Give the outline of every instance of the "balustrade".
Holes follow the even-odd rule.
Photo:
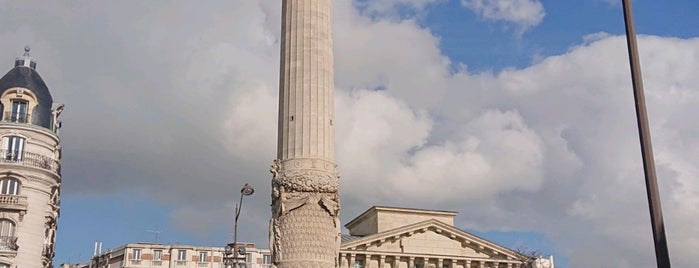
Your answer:
[[[60,173],[60,165],[59,161],[47,156],[35,153],[27,152],[23,152],[15,150],[0,150],[0,164],[5,163],[13,163],[45,169],[56,173]]]

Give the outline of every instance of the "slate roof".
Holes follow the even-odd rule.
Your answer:
[[[17,65],[0,79],[0,94],[3,94],[7,90],[14,87],[21,87],[31,90],[37,97],[39,104],[35,111],[29,111],[34,119],[33,120],[32,124],[51,129],[51,125],[52,113],[51,109],[53,102],[51,95],[47,86],[36,70],[33,68],[15,64]]]

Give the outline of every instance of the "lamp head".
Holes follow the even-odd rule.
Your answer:
[[[250,186],[250,185],[246,183],[241,189],[241,194],[247,196],[252,195],[254,192],[254,188]]]

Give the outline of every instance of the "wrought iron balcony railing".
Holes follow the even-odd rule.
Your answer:
[[[16,113],[6,113],[3,119],[4,121],[16,123],[30,123],[31,116],[27,113],[28,114]]]
[[[15,150],[0,150],[0,164],[7,163],[11,163],[18,164],[40,168],[55,172],[55,173],[60,174],[60,165],[59,161],[47,156],[35,153],[27,152],[23,152]]]
[[[17,237],[11,236],[0,236],[0,251],[15,251],[18,249],[17,242]]]

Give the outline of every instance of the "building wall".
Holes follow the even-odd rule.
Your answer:
[[[92,264],[83,264],[76,267],[85,268],[92,268],[151,267],[174,268],[225,268],[223,261],[225,254],[225,249],[221,247],[206,247],[183,245],[167,245],[151,243],[137,243],[135,244],[128,244],[113,250],[98,254],[92,260]],[[247,244],[246,249],[246,255],[239,258],[240,267],[251,268],[271,268],[269,250],[255,248],[253,244]],[[163,255],[158,260],[156,251],[160,251]],[[200,258],[200,253],[206,253],[206,259]],[[180,251],[184,251],[184,256],[180,256]],[[269,263],[264,263],[266,259]]]
[[[54,252],[55,234],[59,212],[59,200],[60,170],[58,162],[60,155],[59,139],[53,130],[27,123],[9,122],[3,119],[0,123],[0,137],[3,141],[0,157],[0,179],[7,178],[17,179],[20,183],[18,195],[0,195],[0,220],[5,219],[14,222],[14,238],[2,238],[5,246],[0,246],[0,263],[11,265],[10,267],[50,267]],[[20,157],[9,155],[7,139],[11,136],[24,138]],[[9,108],[5,104],[3,114],[7,114]],[[16,244],[16,249],[7,246],[9,244]],[[3,95],[3,100],[12,96]],[[17,238],[15,243],[8,241]]]
[[[350,235],[357,236],[365,236],[391,230],[400,227],[420,222],[431,219],[434,219],[453,226],[456,212],[405,208],[389,207],[376,206],[371,208],[345,225],[349,231]]]

